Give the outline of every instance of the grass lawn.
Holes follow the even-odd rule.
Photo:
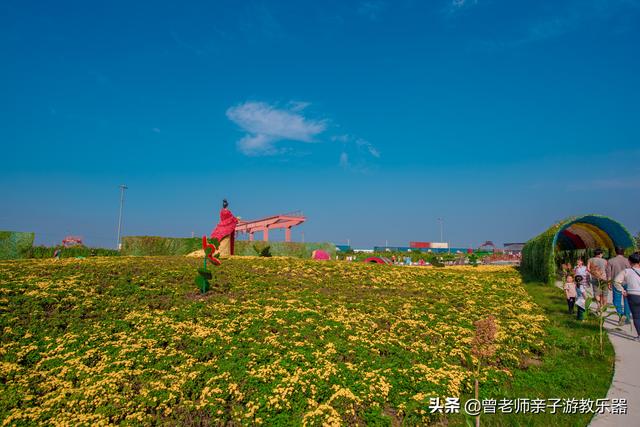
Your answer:
[[[277,258],[232,258],[215,270],[214,289],[202,297],[192,282],[201,261],[182,257],[121,257],[59,260],[0,261],[0,423],[59,423],[92,425],[97,423],[211,425],[228,423],[246,425],[303,425],[338,424],[415,425],[429,423],[463,424],[462,418],[429,415],[427,408],[430,397],[465,396],[472,392],[474,374],[469,358],[474,332],[473,321],[494,315],[498,328],[495,354],[481,371],[482,397],[604,397],[611,377],[612,353],[610,345],[604,358],[597,355],[595,324],[577,324],[565,314],[561,292],[542,285],[523,284],[516,270],[508,267],[453,268],[414,268]],[[499,425],[585,425],[589,417],[554,415],[483,416],[483,423]]]
[[[610,341],[606,337],[604,355],[600,355],[598,322],[591,315],[587,320],[580,322],[568,314],[563,291],[552,286],[538,283],[526,283],[525,288],[537,305],[543,309],[550,322],[546,325],[545,350],[541,357],[526,369],[516,371],[509,385],[502,390],[494,390],[489,397],[524,398],[560,398],[594,399],[605,398],[613,376],[614,352]],[[593,414],[546,414],[503,414],[482,416],[482,424],[494,426],[515,426],[528,425],[551,426],[586,426]]]

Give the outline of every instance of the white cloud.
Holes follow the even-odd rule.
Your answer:
[[[266,135],[258,134],[256,135],[246,135],[237,142],[237,145],[240,151],[247,155],[273,155],[278,153],[278,150],[273,146],[274,140]]]
[[[339,159],[339,165],[344,168],[348,168],[350,166],[349,161],[348,153],[342,152]]]
[[[229,108],[226,112],[227,117],[247,133],[238,143],[238,147],[245,155],[271,155],[282,152],[275,147],[276,142],[286,140],[304,142],[314,142],[316,137],[326,129],[327,125],[324,120],[315,120],[307,118],[300,112],[310,104],[298,101],[289,103],[289,109],[281,109],[263,102],[248,101]]]

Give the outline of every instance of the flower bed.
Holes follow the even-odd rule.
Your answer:
[[[193,271],[201,261],[182,257],[121,257],[78,260],[29,260],[0,262],[0,421],[15,422],[90,424],[102,422],[196,424],[236,421],[242,424],[294,424],[402,422],[415,425],[432,419],[427,408],[429,397],[452,397],[471,392],[474,367],[468,366],[475,321],[493,313],[498,327],[496,353],[480,373],[483,390],[499,390],[525,359],[543,351],[545,317],[526,292],[516,271],[507,267],[410,268],[336,262],[319,262],[286,258],[232,258],[214,270],[213,290],[202,297],[193,284]]]

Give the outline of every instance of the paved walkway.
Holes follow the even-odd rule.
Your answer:
[[[608,413],[595,415],[590,424],[591,427],[632,426],[640,426],[640,342],[635,341],[636,333],[632,325],[625,325],[619,328],[617,316],[611,316],[605,320],[605,327],[615,351],[615,363],[613,380],[607,395],[607,399],[627,399],[628,414],[621,415]],[[562,284],[558,281],[557,285],[562,289]],[[608,301],[612,299],[610,293]]]
[[[640,426],[640,342],[635,341],[636,332],[632,325],[626,325],[622,327],[618,327],[616,315],[605,320],[605,326],[608,332],[610,340],[615,350],[615,363],[613,380],[607,395],[607,399],[626,398],[627,402],[628,413],[624,415],[613,415],[609,413],[597,414],[589,426],[596,427],[623,426]]]

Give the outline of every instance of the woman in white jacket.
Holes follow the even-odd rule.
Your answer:
[[[620,272],[614,279],[614,286],[627,298],[632,316],[637,335],[636,340],[640,342],[640,253],[636,252],[628,257],[631,267]],[[626,290],[622,287],[625,282],[627,286]]]

